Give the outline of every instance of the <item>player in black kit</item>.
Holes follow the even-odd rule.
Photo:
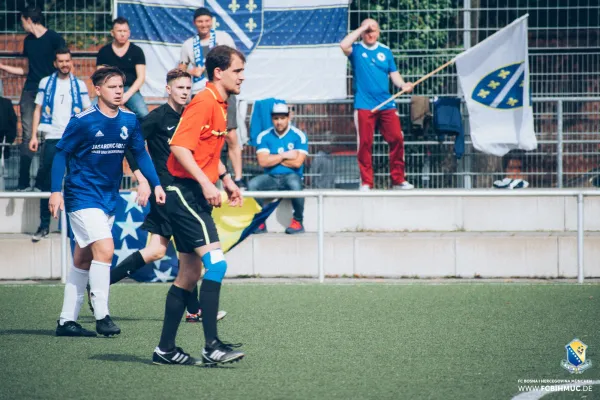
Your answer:
[[[142,132],[162,186],[166,188],[172,183],[173,178],[168,171],[167,162],[170,152],[169,142],[179,122],[183,109],[189,98],[192,84],[191,76],[188,72],[178,69],[173,69],[166,74],[168,101],[151,112],[141,121]],[[151,206],[149,214],[147,215],[141,228],[149,232],[151,236],[145,248],[131,254],[111,271],[110,284],[116,283],[129,276],[147,264],[157,261],[165,257],[172,234],[171,225],[165,207],[158,206],[153,196],[149,196]],[[127,160],[138,181],[138,193],[150,193],[150,188],[146,179],[139,173],[139,169],[134,157],[130,154],[126,153]],[[198,303],[190,302],[186,316],[186,322],[201,322],[201,314]],[[224,318],[227,313],[219,310],[218,320]],[[197,286],[194,290],[195,298],[198,299]]]

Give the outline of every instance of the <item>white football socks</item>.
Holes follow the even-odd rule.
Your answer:
[[[71,266],[65,286],[63,304],[59,322],[62,326],[66,321],[77,321],[79,312],[83,302],[86,286],[87,285],[89,272],[86,270],[79,269],[74,266]]]
[[[92,305],[94,309],[94,315],[96,320],[100,320],[109,315],[108,306],[108,302],[110,283],[110,270],[111,264],[101,262],[94,260],[91,263],[89,274],[89,279],[91,299]]]

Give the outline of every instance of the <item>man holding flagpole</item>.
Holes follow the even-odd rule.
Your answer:
[[[41,79],[35,101],[36,105],[33,116],[32,134],[29,144],[29,150],[35,153],[40,145],[37,134],[38,130],[45,135],[41,162],[36,179],[36,188],[43,192],[50,191],[51,180],[50,176],[57,144],[61,138],[72,116],[78,114],[91,105],[86,84],[71,73],[73,65],[70,51],[66,48],[60,48],[55,53],[54,67],[58,70],[51,75]],[[37,242],[49,235],[50,213],[48,206],[48,199],[40,199],[40,223],[39,227],[32,237],[32,242]]]
[[[358,138],[358,160],[361,178],[360,190],[367,191],[373,188],[372,149],[375,129],[377,125],[389,146],[390,172],[394,189],[412,189],[415,187],[405,179],[404,144],[399,118],[396,113],[396,108],[394,102],[389,102],[373,113],[371,110],[389,98],[389,79],[406,93],[412,91],[413,84],[404,80],[397,70],[392,52],[389,48],[378,41],[380,31],[378,23],[372,19],[365,19],[359,28],[348,34],[340,44],[341,49],[348,58],[354,70],[354,115]],[[360,37],[362,41],[357,42]]]

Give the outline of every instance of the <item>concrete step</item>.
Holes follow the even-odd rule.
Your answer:
[[[403,197],[371,197],[367,198],[324,198],[324,228],[327,233],[366,231],[384,232],[415,231],[519,232],[538,231],[556,232],[573,231],[577,230],[577,204],[575,198],[545,197]],[[35,231],[39,223],[39,200],[29,199],[0,199],[0,233],[18,233]],[[283,232],[290,222],[292,215],[292,211],[289,200],[284,200],[267,222],[267,227],[270,232]],[[584,227],[586,231],[600,231],[600,197],[585,197]],[[305,204],[304,222],[307,232],[317,232],[317,209],[316,198],[307,198]]]
[[[49,237],[36,243],[31,242],[31,235],[25,234],[0,234],[0,279],[61,279],[61,258],[60,233],[51,233]],[[67,262],[71,263],[71,258],[69,253]]]
[[[409,233],[342,233],[325,236],[324,257],[325,274],[329,276],[404,277],[530,277],[577,277],[577,245],[575,233],[520,232],[516,233],[464,232],[415,232]],[[246,275],[271,277],[278,276],[318,276],[317,246],[317,236],[313,234],[293,235],[266,234],[254,235],[227,254],[228,264],[228,276]],[[585,277],[600,277],[600,233],[586,233],[584,244]]]
[[[325,271],[326,276],[352,276],[396,278],[411,277],[429,278],[433,277],[492,278],[498,277],[549,278],[575,278],[577,274],[577,244],[575,233],[520,232],[516,233],[478,232],[426,232],[408,233],[354,232],[325,235],[324,251]],[[261,235],[253,235],[227,254],[228,266],[227,277],[257,276],[268,277],[318,277],[317,235],[310,233],[295,235],[270,233]],[[28,235],[5,235],[0,235],[0,279],[47,279],[60,277],[60,238],[57,233],[38,243],[32,243]],[[600,233],[586,232],[584,244],[584,277],[600,277]]]

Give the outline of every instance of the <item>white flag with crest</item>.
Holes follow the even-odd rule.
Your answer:
[[[470,49],[458,55],[455,59],[459,80],[465,99],[469,114],[470,132],[474,147],[478,150],[492,155],[502,156],[514,149],[533,150],[538,146],[534,130],[533,110],[531,105],[527,37],[527,15],[525,15]]]

